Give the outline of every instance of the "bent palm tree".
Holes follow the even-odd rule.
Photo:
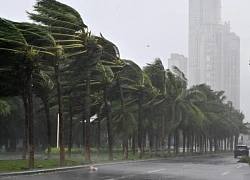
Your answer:
[[[23,77],[25,82],[24,85],[24,90],[27,92],[24,95],[28,101],[23,103],[27,104],[28,111],[26,111],[29,122],[29,168],[32,169],[34,168],[34,135],[33,128],[34,130],[33,111],[33,104],[32,81],[32,74],[40,71],[41,56],[46,54],[50,56],[49,47],[45,47],[39,46],[41,42],[46,42],[46,44],[50,44],[51,40],[50,36],[44,31],[39,28],[33,24],[25,23],[18,23],[3,19],[0,19],[0,51],[5,51],[9,53],[10,57],[5,57],[11,61],[8,62],[9,74],[17,79]],[[38,39],[40,41],[34,41],[34,39]]]
[[[161,112],[162,118],[161,116],[162,127],[162,131],[161,153],[161,157],[164,157],[165,148],[165,144],[166,140],[165,141],[166,122],[165,116],[166,112],[166,105],[167,85],[167,81],[166,72],[163,64],[161,60],[162,59],[157,58],[152,64],[148,64],[144,69],[144,70],[148,75],[151,81],[153,86],[157,88],[160,92],[161,96],[159,101],[157,104],[161,103]]]
[[[79,13],[74,9],[64,4],[54,0],[39,0],[34,7],[36,13],[28,13],[30,18],[36,22],[42,23],[54,38],[53,45],[55,49],[52,60],[50,58],[49,60],[54,68],[56,78],[58,101],[59,125],[59,132],[60,154],[60,164],[61,166],[65,165],[64,138],[64,125],[63,114],[62,91],[60,79],[60,64],[63,59],[77,55],[85,54],[84,45],[85,37],[86,26],[83,22]]]

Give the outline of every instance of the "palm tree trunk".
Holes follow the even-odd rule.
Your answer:
[[[164,111],[165,107],[165,103],[163,101],[162,106],[162,139],[161,143],[162,141],[161,146],[161,157],[163,158],[165,155],[165,141],[166,143],[165,136],[165,109]]]
[[[153,107],[151,107],[150,110],[150,120],[148,130],[149,144],[149,149],[150,157],[152,157],[152,153],[153,145],[154,135],[153,130],[154,132],[153,125]]]
[[[227,151],[230,151],[230,137],[227,137]]]
[[[91,96],[90,87],[90,72],[87,73],[86,86],[86,91],[85,106],[86,110],[85,108],[85,116],[86,120],[85,129],[85,161],[88,165],[89,164],[91,163],[90,154],[90,115],[91,117],[90,110],[91,103],[90,94]],[[84,125],[84,122],[83,123]]]
[[[194,134],[192,134],[192,145],[191,147],[192,155],[195,151],[196,153],[196,139]]]
[[[108,103],[107,94],[107,90],[105,86],[104,91],[104,100],[106,112],[107,124],[108,139],[109,149],[109,159],[110,161],[113,160],[113,135],[112,124],[111,109],[110,105]]]
[[[64,166],[65,164],[65,151],[64,132],[64,125],[63,110],[62,93],[60,77],[59,63],[54,66],[54,69],[56,77],[57,91],[58,100],[58,104],[59,122],[59,137],[60,155],[60,166]]]
[[[28,99],[29,115],[29,169],[34,169],[34,128],[33,111],[33,95],[32,90],[31,77],[29,77],[28,82]]]
[[[224,141],[226,142],[224,142],[225,144],[224,150],[227,151],[228,151],[228,137],[225,137]]]
[[[188,130],[187,132],[187,153],[191,152],[190,151],[190,134]]]
[[[183,155],[185,155],[186,141],[186,133],[184,129],[182,133],[183,133]]]
[[[207,139],[205,135],[204,136],[204,146],[205,154],[207,154]]]
[[[25,160],[26,159],[27,147],[28,134],[29,126],[29,112],[28,99],[27,95],[24,95],[22,96],[24,105],[25,113],[25,117],[24,130],[23,145],[22,160]]]
[[[142,149],[142,154],[145,155],[146,139],[146,134],[144,129],[143,138],[142,144],[143,142]]]
[[[153,145],[154,141],[154,137],[152,132],[149,132],[153,130],[149,129],[148,138],[149,136],[149,151],[150,159],[152,157]]]
[[[235,143],[234,144],[235,146],[238,145],[239,134],[236,134],[235,137]]]
[[[46,122],[47,126],[47,139],[48,137],[47,142],[48,140],[47,144],[48,152],[47,157],[50,158],[51,156],[51,121],[50,114],[49,103],[47,99],[48,98],[44,98],[43,100],[45,111],[47,123]]]
[[[159,132],[160,126],[159,128],[159,123],[157,123],[156,137],[155,140],[155,153],[157,156],[158,152],[158,146],[159,136]]]
[[[169,132],[168,135],[168,153],[170,156],[171,152],[171,132]]]
[[[218,141],[216,137],[214,139],[214,152],[217,152],[218,150]]]
[[[72,105],[72,94],[70,94],[69,99],[69,114],[70,118],[69,127],[69,137],[68,152],[68,156],[71,157],[72,142],[72,136],[73,124],[73,120]]]
[[[133,132],[132,139],[132,154],[135,154],[135,132]]]
[[[234,147],[233,149],[234,145],[233,144],[234,140],[234,136],[231,136],[230,141],[230,151],[233,151]]]
[[[141,128],[142,124],[142,102],[143,98],[142,100],[143,97],[142,92],[139,91],[138,94],[138,100],[139,98],[138,105],[138,118],[137,129],[138,127],[137,132],[138,130],[137,134],[138,152],[138,158],[141,159],[142,159],[142,126]]]
[[[200,144],[200,153],[203,154],[203,136],[201,132],[200,137],[200,142],[199,140]]]
[[[179,153],[179,131],[177,127],[176,132],[176,141],[175,145],[176,155],[180,154]]]
[[[120,76],[118,73],[117,81],[117,85],[119,89],[120,98],[121,108],[121,114],[123,126],[123,157],[125,160],[128,159],[128,137],[127,128],[128,130],[127,120],[124,101],[123,90],[121,85],[121,81]]]
[[[85,154],[86,142],[86,132],[85,134],[86,128],[86,117],[85,106],[83,102],[82,107],[82,119],[80,129],[81,129],[81,133],[80,138],[81,136],[80,141],[81,141],[80,143],[82,146],[82,152],[83,156]]]
[[[213,151],[213,139],[211,138],[209,138],[209,141],[210,153],[214,152]]]
[[[97,117],[98,115],[97,119],[98,117],[97,122],[97,151],[98,155],[100,155],[100,151],[101,137],[101,131],[100,133],[101,129],[100,131],[101,123],[101,121],[100,112],[98,112]]]

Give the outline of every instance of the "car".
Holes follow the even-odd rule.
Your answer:
[[[239,156],[249,156],[249,150],[247,145],[236,145],[235,147],[234,154],[234,158],[237,158]]]

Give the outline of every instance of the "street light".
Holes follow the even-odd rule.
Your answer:
[[[59,114],[58,112],[58,116],[57,127],[57,148],[59,148]]]

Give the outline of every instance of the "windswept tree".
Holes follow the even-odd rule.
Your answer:
[[[38,97],[40,97],[44,105],[44,111],[46,116],[47,134],[47,142],[48,154],[47,152],[48,158],[50,158],[51,148],[51,124],[50,105],[50,101],[51,101],[54,84],[51,79],[44,71],[40,71],[39,73],[34,74],[33,78],[34,92]]]
[[[159,98],[159,102],[157,102],[157,104],[161,104],[161,123],[162,128],[161,133],[162,133],[161,138],[161,157],[164,157],[166,137],[165,133],[166,131],[166,112],[167,88],[167,76],[166,71],[162,62],[161,59],[157,58],[153,63],[147,65],[144,69],[144,70],[148,75],[154,87],[155,87],[159,90],[160,94]]]
[[[76,10],[71,7],[67,5],[54,0],[39,0],[34,6],[35,13],[28,13],[30,18],[31,19],[36,22],[42,24],[51,35],[54,39],[53,44],[54,51],[52,51],[52,57],[47,58],[48,62],[54,69],[56,77],[56,82],[58,101],[59,125],[59,133],[60,155],[60,165],[63,166],[65,165],[65,157],[64,146],[65,148],[64,139],[64,129],[63,110],[62,93],[60,73],[60,64],[64,59],[78,55],[84,54],[86,50],[84,47],[86,44],[86,30],[87,26],[84,24],[82,19],[80,15]]]
[[[23,23],[13,22],[9,20],[4,19],[0,19],[0,51],[5,53],[9,55],[5,57],[8,61],[4,66],[2,73],[5,77],[16,79],[15,83],[21,77],[23,81],[23,92],[17,95],[25,96],[24,100],[26,105],[26,116],[28,120],[29,124],[29,168],[32,169],[34,168],[34,132],[33,109],[33,93],[32,74],[36,73],[40,71],[41,56],[46,55],[50,55],[48,44],[49,45],[51,41],[51,38],[46,31],[41,30],[38,26],[28,23]],[[48,47],[41,46],[41,44],[46,45]]]

